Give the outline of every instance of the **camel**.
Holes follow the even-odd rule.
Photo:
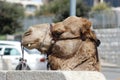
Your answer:
[[[54,70],[76,70],[95,71],[100,71],[100,62],[98,54],[97,46],[99,46],[100,42],[97,38],[95,32],[94,33],[91,29],[91,22],[85,18],[73,16],[71,16],[60,22],[50,24],[48,23],[40,24],[31,26],[23,35],[22,40],[22,45],[27,48],[30,49],[36,48],[44,54],[47,54],[48,58],[48,64],[49,69]]]

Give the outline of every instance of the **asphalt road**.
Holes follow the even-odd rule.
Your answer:
[[[120,68],[114,67],[102,67],[102,72],[106,78],[106,80],[120,80]]]

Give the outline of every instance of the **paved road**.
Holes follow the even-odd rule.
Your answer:
[[[112,67],[102,67],[102,72],[106,78],[108,80],[120,80],[120,68]]]

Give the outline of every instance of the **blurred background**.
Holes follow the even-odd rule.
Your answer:
[[[120,80],[120,57],[120,30],[120,0],[0,0],[0,41],[1,39],[0,46],[0,51],[1,55],[0,62],[1,67],[0,68],[2,70],[15,69],[15,66],[11,68],[12,65],[16,64],[19,62],[19,58],[21,54],[21,52],[16,52],[20,54],[17,58],[16,57],[17,61],[16,63],[10,63],[10,60],[8,60],[12,55],[10,55],[10,51],[13,50],[14,45],[16,41],[19,43],[21,39],[21,37],[24,31],[25,31],[32,25],[44,23],[51,23],[61,21],[68,17],[68,16],[75,15],[80,17],[84,17],[88,19],[93,23],[92,28],[96,33],[99,40],[100,38],[101,44],[98,48],[101,61],[102,68],[102,72],[106,77],[109,80]],[[29,50],[25,50],[27,55],[35,54],[34,56],[39,54],[39,60],[38,57],[35,60],[36,64],[39,62],[41,64],[37,65],[31,63],[33,62],[29,61],[31,57],[28,59],[28,63],[33,67],[30,69],[45,70],[46,70],[46,65],[47,61],[45,59],[46,55],[42,55],[41,53],[36,50],[31,51]],[[9,55],[7,54],[7,58],[8,56],[10,57],[6,59],[6,53],[5,55],[6,49],[8,53],[9,51]],[[11,41],[9,42],[3,42],[5,41]],[[18,51],[20,51],[19,49],[20,47],[19,45]],[[7,66],[6,68],[3,66]]]

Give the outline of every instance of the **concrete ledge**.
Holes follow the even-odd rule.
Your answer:
[[[0,71],[0,80],[106,80],[103,74],[99,72],[87,71]]]
[[[6,71],[0,71],[0,80],[6,80]]]

